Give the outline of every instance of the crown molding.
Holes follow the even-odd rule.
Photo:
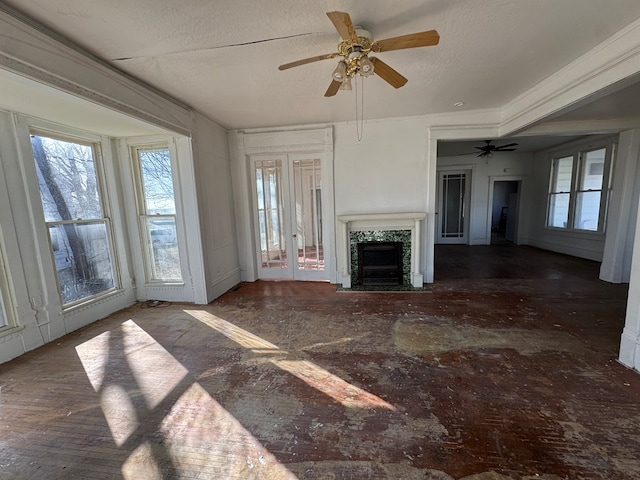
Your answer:
[[[500,124],[500,136],[513,134],[565,108],[618,82],[623,81],[640,72],[640,19],[638,19],[580,57],[510,102],[502,108],[502,118]]]
[[[0,66],[12,72],[110,109],[180,134],[190,135],[192,127],[192,113],[191,109],[168,96],[114,68],[42,26],[36,24],[4,6],[0,7]]]

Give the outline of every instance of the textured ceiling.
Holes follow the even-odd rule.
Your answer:
[[[640,17],[640,0],[401,0],[357,0],[345,1],[289,0],[262,2],[243,0],[193,0],[186,2],[166,0],[4,0],[7,4],[88,50],[110,64],[188,104],[227,128],[267,127],[353,120],[355,112],[354,92],[340,92],[333,98],[324,98],[336,60],[326,60],[279,72],[279,64],[335,51],[339,38],[325,12],[337,10],[349,12],[354,23],[363,26],[379,39],[436,28],[442,37],[439,46],[378,54],[382,59],[409,79],[407,85],[397,91],[376,76],[364,80],[364,116],[370,119],[501,107]],[[452,104],[461,101],[465,105],[457,109]]]

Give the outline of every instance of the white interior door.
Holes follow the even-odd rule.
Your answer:
[[[438,200],[437,233],[436,238],[438,243],[463,244],[468,243],[468,231],[469,227],[468,210],[469,212],[468,203],[470,184],[470,172],[466,171],[440,171],[438,174]]]
[[[323,226],[323,206],[321,158],[313,155],[280,155],[252,157],[255,192],[255,200],[254,204],[256,223],[259,279],[328,280],[329,276],[325,263],[325,230]]]

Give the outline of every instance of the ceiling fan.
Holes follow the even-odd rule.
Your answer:
[[[338,46],[337,52],[316,56],[278,66],[280,71],[322,60],[342,57],[332,75],[333,79],[326,92],[325,97],[334,96],[340,89],[351,90],[351,80],[356,74],[366,77],[375,73],[395,88],[399,88],[406,84],[408,80],[394,69],[376,57],[369,57],[370,52],[376,53],[427,46],[438,45],[440,36],[437,31],[433,30],[394,37],[376,41],[372,37],[370,33],[358,26],[354,26],[348,13],[335,11],[326,13],[342,39]]]
[[[512,143],[504,145],[498,146],[493,145],[491,140],[485,140],[486,145],[473,147],[482,151],[478,156],[479,157],[491,156],[494,152],[498,152],[515,151],[516,149],[511,147],[518,146],[518,143]],[[477,153],[476,151],[472,153]]]

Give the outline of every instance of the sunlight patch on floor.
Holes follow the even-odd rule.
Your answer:
[[[207,465],[207,468],[216,472],[216,478],[234,479],[259,478],[296,479],[296,477],[290,472],[270,453],[260,443],[239,421],[210,396],[208,392],[198,383],[194,383],[172,407],[163,420],[159,429],[163,434],[166,446],[169,450],[177,468],[181,470],[189,470],[190,465]]]
[[[174,403],[166,405],[167,397],[179,391],[180,384],[188,374],[188,370],[179,362],[150,335],[131,319],[121,324],[121,334],[105,332],[76,347],[76,351],[92,386],[100,398],[101,407],[116,446],[130,452],[120,469],[125,480],[162,478],[168,468],[173,471],[189,471],[193,465],[203,465],[218,478],[236,479],[261,478],[295,479],[296,477],[269,452],[261,444],[237,419],[226,410],[196,381],[188,385]],[[253,342],[251,334],[245,333],[245,342]]]
[[[124,463],[122,467],[122,473],[125,480],[155,480],[163,478],[162,473],[158,467],[154,459],[152,450],[148,442],[144,442],[137,447]]]
[[[101,389],[107,363],[109,359],[110,342],[110,336],[111,332],[107,331],[77,346],[76,351],[93,389],[97,392]]]
[[[306,360],[275,359],[269,360],[275,365],[302,380],[312,387],[327,395],[348,408],[383,408],[391,410],[397,410],[394,406],[377,396],[349,383],[315,364]],[[271,354],[278,354],[287,353],[272,343],[208,312],[200,310],[185,310],[185,312],[201,322],[220,332],[228,338],[246,348],[250,349],[254,353],[267,352]]]

